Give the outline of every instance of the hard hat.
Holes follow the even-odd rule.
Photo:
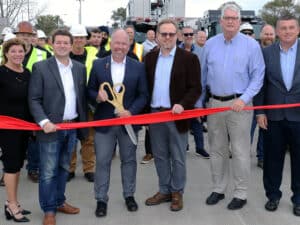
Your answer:
[[[239,31],[241,32],[241,31],[245,30],[249,30],[253,31],[253,26],[249,23],[243,23],[240,27]]]
[[[39,30],[37,30],[37,36],[39,39],[46,38],[47,38],[44,32],[45,31]]]
[[[5,42],[11,39],[16,38],[16,35],[12,33],[7,33],[9,34],[6,34],[3,40]]]
[[[70,33],[71,33],[73,37],[87,37],[88,35],[86,29],[83,25],[79,24],[75,25],[72,25],[70,29]]]
[[[9,33],[13,33],[13,32],[12,28],[8,27],[4,27],[1,33],[1,35],[7,35]]]
[[[18,24],[14,33],[16,34],[19,33],[26,33],[33,34],[34,32],[33,33],[33,28],[30,22],[24,21],[23,21]]]

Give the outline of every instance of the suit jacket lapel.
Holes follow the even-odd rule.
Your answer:
[[[78,72],[78,67],[77,69],[76,64],[73,63],[75,62],[72,62],[73,64],[71,71],[72,69],[72,74],[74,86],[75,92],[77,97],[78,95],[79,97],[79,84],[80,84]]]
[[[54,77],[61,91],[64,93],[64,90],[62,82],[59,71],[57,63],[55,57],[53,57],[49,59],[49,70],[51,71],[50,75],[51,73]]]
[[[106,58],[105,67],[103,71],[104,71],[104,76],[105,76],[104,80],[107,80],[112,86],[113,84],[111,72],[111,56],[107,57]]]
[[[123,83],[126,89],[126,86],[127,88],[129,84],[128,81],[128,76],[130,76],[129,74],[131,70],[130,71],[131,64],[129,60],[128,61],[128,57],[126,57],[125,67],[124,76]]]
[[[274,63],[277,67],[276,71],[279,71],[279,81],[282,86],[282,87],[286,92],[287,90],[283,79],[283,75],[281,67],[280,52],[280,47],[279,42],[277,42],[276,47],[275,49],[274,47],[274,54],[272,55],[275,55],[274,60],[273,58],[274,62]]]
[[[295,66],[294,70],[293,79],[291,90],[294,88],[292,87],[294,87],[298,88],[300,84],[300,70],[299,72],[300,68],[300,43],[298,40],[297,48],[296,59]]]

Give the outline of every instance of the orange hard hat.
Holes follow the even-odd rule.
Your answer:
[[[33,31],[33,27],[30,22],[26,21],[23,21],[19,23],[16,28],[15,32],[16,34],[19,33],[27,33],[31,34],[35,33]]]

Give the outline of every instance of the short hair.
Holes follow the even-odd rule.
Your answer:
[[[176,29],[176,33],[178,30],[178,26],[176,22],[174,20],[170,19],[166,18],[168,19],[163,19],[158,23],[157,28],[157,32],[161,31],[160,30],[160,27],[165,24],[173,24]]]
[[[229,9],[238,13],[238,17],[241,18],[241,16],[240,7],[236,4],[231,2],[227,2],[229,3],[226,3],[222,6],[221,11],[221,18],[223,18],[225,14],[225,11]]]
[[[129,24],[130,25],[126,25],[124,28],[125,31],[128,27],[129,28],[133,29],[134,33],[135,31],[135,29],[133,25]]]
[[[63,36],[68,36],[70,39],[71,44],[73,44],[73,37],[72,35],[68,30],[64,29],[58,29],[54,31],[52,35],[52,43],[56,42],[55,41],[56,36],[60,35]]]
[[[296,17],[292,15],[286,14],[288,15],[283,15],[278,18],[276,23],[276,27],[277,27],[279,22],[281,21],[294,20],[296,21],[298,26],[299,26],[299,23],[297,17]]]
[[[11,39],[7,41],[3,44],[2,53],[3,51],[3,59],[1,64],[4,65],[8,60],[6,56],[6,52],[7,54],[9,50],[12,46],[19,45],[17,46],[22,46],[24,50],[25,53],[26,51],[26,47],[25,43],[20,39],[18,38],[14,38],[12,39]]]
[[[192,29],[194,33],[194,29],[190,26],[183,26],[181,30],[186,29]]]
[[[93,28],[90,32],[91,33],[101,33],[101,30],[97,28]]]

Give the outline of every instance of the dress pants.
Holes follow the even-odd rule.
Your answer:
[[[288,143],[290,147],[291,171],[291,189],[293,194],[291,199],[293,203],[299,205],[300,203],[300,140],[299,136],[300,132],[300,122],[290,121],[285,120],[279,121],[272,121],[268,120],[268,129],[264,133],[264,148],[265,152],[264,157],[264,161],[263,178],[264,186],[267,198],[273,200],[278,200],[282,197],[282,192],[280,191],[280,187],[282,180],[282,176],[287,146]]]
[[[232,169],[234,184],[234,197],[242,199],[247,199],[247,192],[248,180],[250,172],[250,152],[251,148],[250,141],[250,133],[252,118],[252,111],[243,111],[239,112],[229,111],[225,112],[209,115],[207,119],[210,154],[211,169],[213,185],[213,192],[224,193],[227,187],[229,179],[229,160],[232,164]],[[226,107],[231,106],[234,100],[226,101],[221,101],[210,98],[208,105],[209,108],[222,107]],[[231,149],[232,157],[231,161],[229,158],[229,138]]]
[[[123,197],[125,198],[134,195],[136,186],[136,173],[137,169],[136,154],[136,150],[137,146],[133,144],[124,127],[122,126],[113,126],[105,133],[95,131],[95,145],[96,161],[95,180],[94,185],[95,199],[98,201],[108,202],[109,198],[108,193],[110,181],[110,176],[111,164],[116,142],[118,142],[119,147],[119,151],[121,163],[121,172],[123,191]]]
[[[175,192],[183,193],[186,181],[186,148],[188,141],[188,132],[179,133],[176,127],[174,122],[167,122],[165,123],[150,124],[149,127],[150,134],[150,138],[154,160],[159,181],[159,192],[163,194],[167,194]]]

